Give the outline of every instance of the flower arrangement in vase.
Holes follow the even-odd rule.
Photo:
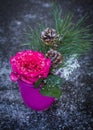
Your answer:
[[[31,43],[29,43],[29,45],[30,49],[19,52],[14,56],[10,58],[10,62],[12,70],[12,71],[10,75],[11,80],[15,82],[16,80],[18,83],[19,87],[23,100],[27,106],[34,110],[39,111],[45,110],[49,108],[53,103],[55,100],[55,98],[59,98],[62,94],[61,88],[62,84],[62,78],[58,75],[56,73],[60,67],[61,68],[62,68],[67,58],[72,55],[75,54],[78,56],[82,53],[86,52],[90,47],[91,43],[91,37],[92,35],[88,32],[90,31],[90,27],[89,26],[85,27],[81,27],[82,24],[84,20],[83,18],[79,20],[78,20],[76,24],[72,24],[72,16],[68,15],[62,19],[61,16],[61,12],[62,11],[57,8],[53,11],[55,24],[55,29],[48,27],[41,31],[41,28],[35,32],[36,31],[32,31],[30,36],[31,38]]]

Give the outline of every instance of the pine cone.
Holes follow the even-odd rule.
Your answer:
[[[50,58],[52,62],[52,67],[55,68],[61,63],[62,63],[62,57],[61,53],[60,53],[55,50],[51,49],[46,53],[46,57]]]
[[[45,30],[41,32],[41,40],[47,45],[51,45],[56,42],[59,36],[56,32],[56,30],[54,29],[46,28]]]

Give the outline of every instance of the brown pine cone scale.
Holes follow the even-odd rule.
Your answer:
[[[50,28],[46,28],[45,30],[41,32],[41,40],[47,45],[51,45],[56,42],[59,36],[56,32],[56,30],[51,28],[50,30]]]
[[[62,57],[61,53],[60,53],[55,50],[51,49],[46,53],[46,57],[50,58],[52,62],[52,67],[55,68],[61,63],[62,63]]]

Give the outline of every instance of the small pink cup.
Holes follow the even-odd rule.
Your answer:
[[[34,88],[34,85],[32,84],[28,84],[20,80],[18,80],[19,90],[20,88],[21,95],[25,104],[29,107],[34,110],[39,111],[47,110],[53,103],[55,99],[54,97],[45,96],[40,93],[40,88]]]

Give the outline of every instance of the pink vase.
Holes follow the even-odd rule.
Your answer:
[[[54,97],[45,96],[40,93],[40,88],[34,88],[34,85],[32,84],[28,84],[20,80],[18,80],[19,90],[20,88],[21,95],[25,104],[32,109],[38,111],[42,111],[48,109],[53,103],[55,99]]]

